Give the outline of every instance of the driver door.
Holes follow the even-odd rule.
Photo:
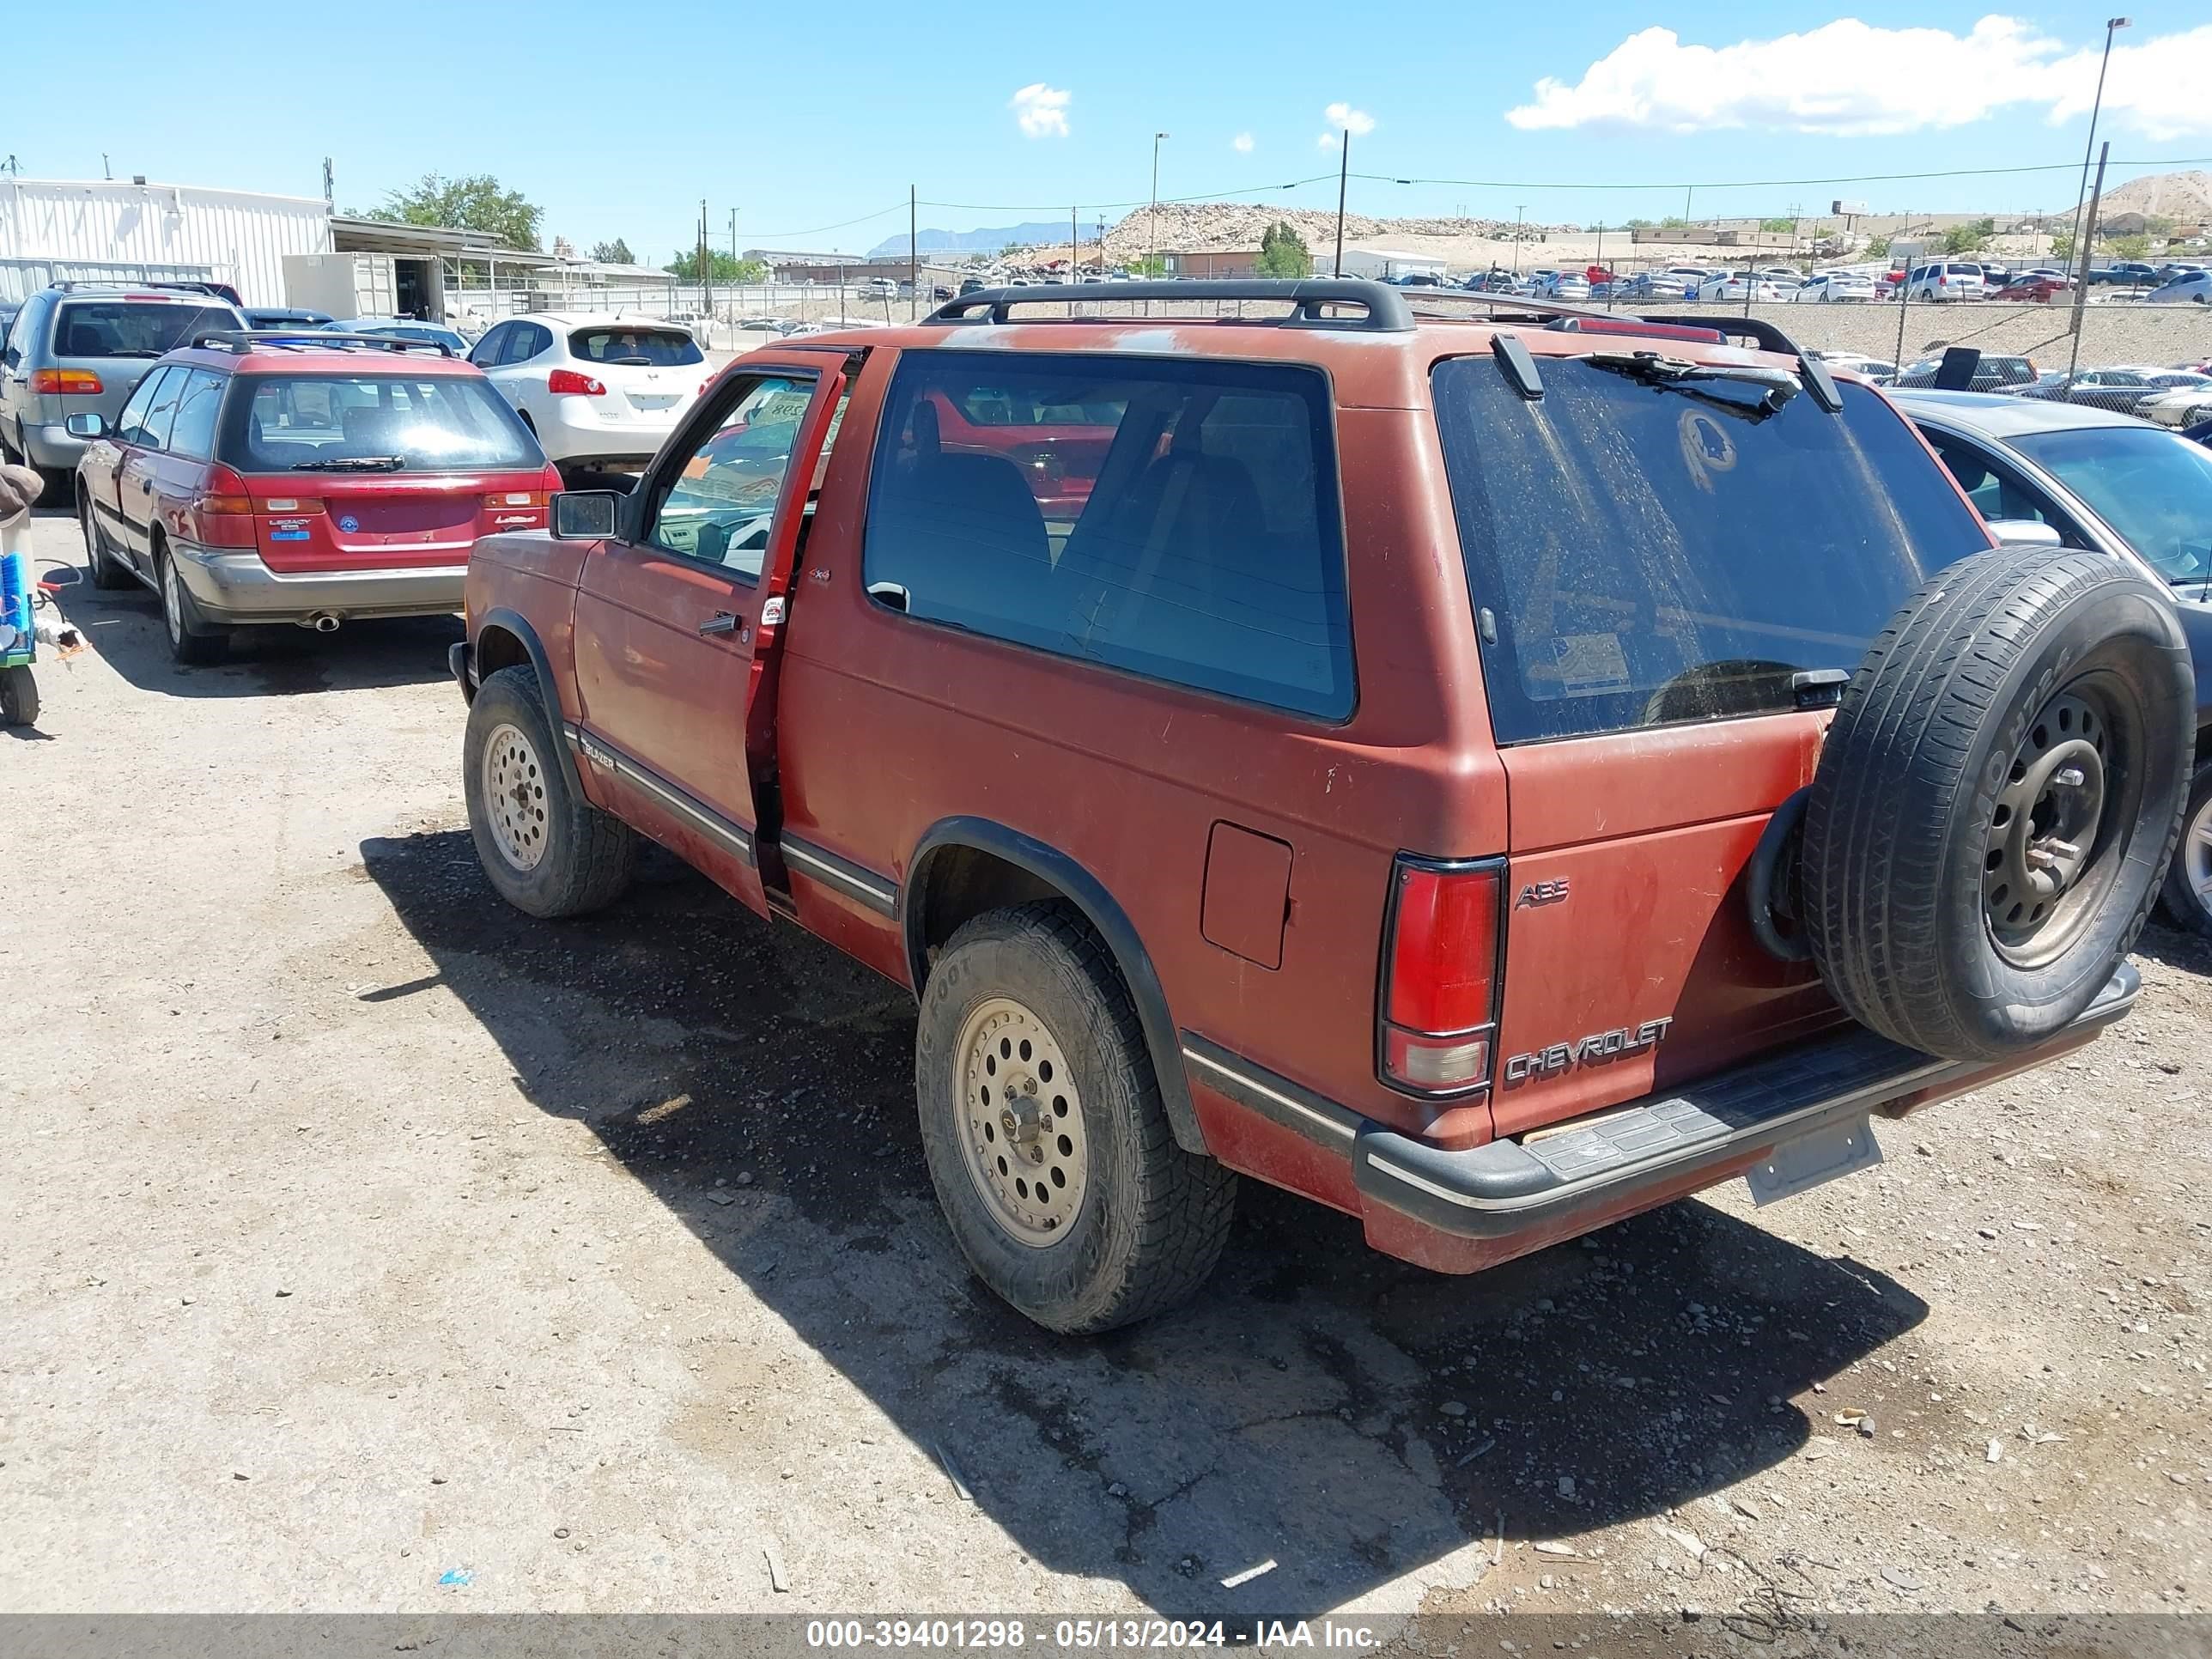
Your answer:
[[[842,361],[815,354],[804,362],[751,368],[716,386],[639,483],[622,538],[605,541],[586,559],[576,600],[573,648],[581,718],[579,744],[597,794],[757,911],[769,910],[754,842],[760,818],[747,751],[748,712],[783,617],[792,562],[845,386]]]

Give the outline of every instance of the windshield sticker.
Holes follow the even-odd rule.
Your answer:
[[[1710,495],[1713,490],[1712,474],[1731,471],[1738,462],[1735,442],[1716,417],[1703,410],[1693,408],[1683,410],[1678,423],[1681,451],[1690,476],[1698,487]]]
[[[1632,684],[1626,657],[1619,635],[1613,632],[1557,636],[1552,642],[1554,660],[1545,676],[1555,681],[1560,696],[1595,696],[1626,689]]]

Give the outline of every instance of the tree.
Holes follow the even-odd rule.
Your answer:
[[[451,179],[432,172],[410,190],[390,191],[384,203],[367,214],[369,218],[420,226],[465,229],[488,234],[506,247],[537,251],[544,210],[526,200],[519,191],[505,190],[491,174],[471,175]]]
[[[1889,254],[1891,240],[1887,235],[1879,235],[1869,238],[1865,252],[1869,259],[1880,259],[1887,258]]]
[[[1167,275],[1167,263],[1164,257],[1154,255],[1137,257],[1129,260],[1127,267],[1133,277],[1146,278],[1162,277]]]
[[[1759,222],[1759,228],[1762,232],[1778,234],[1794,232],[1796,223],[1796,219],[1786,216],[1778,216],[1763,219]]]
[[[2069,232],[2055,234],[2052,238],[2051,258],[2063,267],[2071,269],[2075,251],[2075,240],[2074,234]]]
[[[2169,216],[2156,214],[2147,214],[2144,219],[2146,231],[2152,236],[2159,238],[2170,238],[2176,227],[2177,221]]]
[[[594,244],[591,251],[591,258],[596,262],[610,264],[629,264],[635,263],[635,257],[625,240],[619,237],[611,241],[600,241]]]
[[[1984,247],[1995,233],[1994,219],[1984,219],[1949,228],[1943,234],[1944,251],[1951,255],[1978,252]]]
[[[708,250],[707,280],[719,285],[764,283],[769,274],[767,265],[757,259],[738,259],[724,251]],[[696,283],[700,278],[697,249],[678,250],[675,258],[662,268],[683,280]]]
[[[1276,222],[1263,234],[1257,264],[1258,274],[1266,277],[1305,277],[1312,274],[1312,259],[1306,244],[1292,227],[1284,222]]]
[[[2111,240],[2111,251],[2123,259],[2140,262],[2149,251],[2149,239],[2147,234],[2136,234],[2118,236]]]

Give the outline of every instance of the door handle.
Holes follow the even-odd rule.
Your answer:
[[[697,633],[702,636],[726,635],[735,633],[738,627],[738,618],[733,614],[726,612],[718,614],[698,625]]]

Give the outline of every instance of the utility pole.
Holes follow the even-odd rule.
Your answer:
[[[1347,125],[1341,132],[1340,186],[1340,196],[1336,227],[1334,265],[1334,275],[1341,277],[1341,262],[1343,249],[1346,185],[1348,179],[1348,163],[1349,146],[1352,132]]]
[[[2086,143],[2081,186],[2077,191],[2077,203],[2073,222],[2073,232],[2077,245],[2081,240],[2083,202],[2087,191],[2090,159],[2096,148],[2096,133],[2101,106],[2101,94],[2115,33],[2118,28],[2131,27],[2131,18],[2114,17],[2106,21],[2106,36],[2100,64],[2087,140]]]
[[[1603,259],[1603,238],[1605,228],[1601,222],[1597,227],[1596,267],[1609,277],[1611,274]],[[1609,312],[1613,307],[1613,293],[1614,283],[1608,279],[1606,285],[1607,289],[1607,302]]]
[[[1916,260],[1925,249],[1918,252],[1908,252],[1903,256],[1902,280],[1898,290],[1899,308],[1895,360],[1900,372],[1906,367],[1904,353],[1906,320],[1905,313],[1909,306],[1911,273]],[[1905,218],[1905,240],[1911,241],[1911,215],[1909,211]],[[1893,243],[1897,239],[1893,232]]]
[[[909,185],[909,258],[910,322],[918,315],[919,279],[916,186]]]
[[[332,159],[325,155],[322,164],[324,193],[326,205],[334,205],[334,174]],[[14,158],[11,155],[9,161],[12,171]]]
[[[1079,205],[1071,205],[1071,256],[1069,270],[1069,281],[1072,285],[1078,281],[1079,275],[1079,232],[1078,225]]]
[[[2072,340],[2066,386],[2070,392],[2077,369],[2090,267],[2090,250],[2093,244],[2110,145],[2108,140],[2101,147],[2097,159],[2095,185],[2087,204],[2087,218],[2079,239],[2076,284],[2071,317]]]
[[[1516,204],[1516,230],[1514,242],[1512,273],[1517,278],[1519,259],[1521,250],[1522,220],[1526,204]]]
[[[1160,140],[1174,135],[1157,131],[1152,136],[1152,228],[1146,232],[1145,276],[1151,276],[1159,274],[1152,268],[1160,263]]]

